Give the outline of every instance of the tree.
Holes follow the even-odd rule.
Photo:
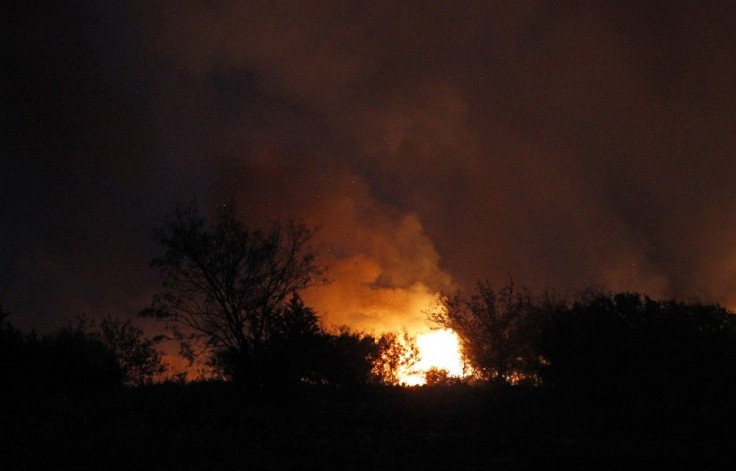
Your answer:
[[[0,304],[0,375],[4,387],[0,387],[0,396],[7,389],[18,387],[18,383],[22,382],[23,378],[27,373],[27,369],[32,363],[27,357],[26,340],[21,331],[14,327],[6,318],[10,315]]]
[[[477,284],[477,291],[468,298],[460,292],[451,297],[442,297],[439,311],[430,313],[430,319],[443,327],[453,329],[460,339],[463,351],[474,369],[474,374],[485,380],[515,383],[524,379],[534,378],[538,360],[534,347],[535,337],[535,304],[526,291],[516,292],[512,282],[497,293],[488,282],[479,282]]]
[[[360,332],[351,331],[348,327],[342,326],[337,333],[325,335],[325,348],[323,352],[324,356],[320,365],[320,372],[324,383],[335,386],[349,388],[361,386],[374,382],[376,378],[374,374],[374,365],[380,354],[379,345],[374,337]]]
[[[447,369],[443,369],[435,367],[431,367],[430,369],[426,371],[425,376],[426,386],[448,386],[461,383],[459,378],[453,378],[449,373]]]
[[[269,324],[269,337],[265,347],[266,357],[264,364],[264,375],[270,377],[269,383],[293,384],[300,382],[307,382],[316,383],[321,381],[320,366],[325,340],[324,333],[319,323],[319,319],[314,310],[305,305],[299,295],[294,293],[286,304],[276,312]]]
[[[644,399],[662,402],[666,400],[692,402],[706,396],[726,396],[733,393],[736,388],[733,372],[736,368],[736,315],[719,305],[656,300],[636,293],[622,293],[612,294],[594,293],[581,296],[567,308],[558,310],[549,317],[542,343],[542,353],[548,362],[541,371],[546,383],[585,393],[597,398],[609,399],[613,396]]]
[[[164,372],[166,368],[162,361],[162,354],[154,347],[158,340],[145,338],[141,329],[133,325],[131,320],[122,321],[109,317],[98,325],[86,316],[80,316],[74,323],[70,323],[42,336],[33,331],[25,335],[4,319],[7,315],[0,306],[0,370],[15,389],[21,390],[30,388],[45,391],[80,391],[118,386],[122,384],[139,385],[152,382],[155,376]]]
[[[164,250],[162,255],[153,259],[151,264],[159,269],[163,280],[161,292],[154,297],[150,307],[140,315],[165,320],[175,337],[181,341],[182,351],[192,360],[204,354],[217,367],[226,358],[228,376],[255,384],[263,383],[267,344],[275,333],[274,326],[287,297],[308,287],[325,283],[324,272],[308,245],[314,232],[302,224],[291,222],[284,224],[275,223],[269,232],[248,229],[238,218],[232,203],[223,207],[209,224],[192,205],[178,209],[169,223],[157,231],[157,240]]]
[[[401,381],[400,374],[417,374],[416,365],[419,360],[419,353],[415,338],[411,337],[405,329],[401,337],[392,332],[383,334],[377,339],[378,354],[373,366],[373,373],[377,380],[383,383],[391,385],[398,385]]]
[[[109,317],[102,320],[96,334],[107,347],[114,352],[118,365],[124,374],[123,383],[131,385],[141,385],[151,383],[155,377],[164,373],[167,369],[162,360],[162,353],[155,348],[160,338],[151,339],[144,337],[143,332],[140,328],[132,324],[130,318],[123,322],[113,318]]]
[[[48,392],[57,391],[87,392],[91,390],[104,389],[120,386],[124,380],[125,373],[117,360],[116,353],[104,343],[94,328],[93,321],[82,315],[75,324],[69,324],[39,338],[33,332],[25,338],[26,348],[24,354],[28,362],[34,365],[28,369],[28,382],[37,386]]]

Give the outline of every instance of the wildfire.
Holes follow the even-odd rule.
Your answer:
[[[409,386],[426,384],[425,373],[433,368],[447,371],[449,375],[458,377],[464,375],[463,360],[458,337],[451,329],[441,329],[418,335],[416,341],[420,359],[413,369],[399,375],[401,382]]]

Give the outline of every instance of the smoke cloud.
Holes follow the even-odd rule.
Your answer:
[[[43,17],[29,7],[11,17],[11,51],[22,66],[11,75],[11,133],[3,136],[2,184],[5,191],[2,266],[2,302],[35,324],[59,315],[51,309],[134,312],[156,285],[144,262],[156,252],[146,234],[177,201],[195,198],[208,207],[233,197],[253,226],[294,216],[320,227],[314,246],[329,267],[333,283],[306,295],[330,325],[348,324],[365,330],[426,329],[425,314],[438,293],[469,287],[480,277],[503,284],[508,276],[533,289],[575,290],[592,284],[664,297],[695,298],[736,306],[736,126],[732,117],[736,111],[736,18],[719,2],[640,2],[634,5],[600,1],[579,5],[544,2],[283,2],[146,2],[113,7],[107,1],[91,4],[71,14],[59,6]],[[41,31],[55,31],[49,39],[33,39]]]

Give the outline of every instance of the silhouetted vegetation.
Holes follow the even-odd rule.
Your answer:
[[[425,372],[426,386],[431,387],[438,386],[442,386],[444,387],[457,385],[464,383],[461,378],[454,377],[449,374],[448,370],[435,367],[432,367]]]
[[[475,374],[469,381],[451,376],[443,369],[426,371],[426,387],[397,387],[399,367],[411,369],[417,348],[408,333],[374,336],[344,327],[335,332],[325,332],[316,313],[294,292],[269,314],[260,356],[262,388],[244,389],[237,381],[177,382],[152,383],[151,379],[162,370],[155,342],[129,321],[103,320],[98,326],[85,317],[46,335],[19,332],[0,308],[0,364],[4,377],[0,415],[11,440],[0,441],[1,469],[106,467],[112,463],[126,468],[207,469],[486,469],[490,467],[616,468],[694,466],[732,467],[736,460],[736,325],[734,314],[719,305],[653,299],[637,293],[583,292],[570,299],[515,290],[512,284],[497,291],[484,281],[469,298],[461,293],[443,300],[446,312],[433,314],[434,319],[458,332]],[[235,372],[244,365],[238,351],[218,348],[210,358],[229,379],[252,371]]]
[[[289,302],[278,311],[270,320],[271,324],[269,328],[270,335],[264,349],[267,356],[264,361],[264,374],[267,378],[265,382],[271,384],[288,383],[292,384],[302,381],[317,383],[321,381],[322,374],[324,334],[320,325],[319,319],[314,310],[306,306],[297,294],[293,294]]]
[[[313,232],[305,226],[291,223],[285,225],[277,224],[267,233],[249,229],[239,220],[233,205],[226,205],[209,224],[193,206],[178,209],[170,222],[157,232],[157,239],[165,250],[163,255],[154,259],[151,264],[159,269],[163,278],[162,291],[140,315],[166,321],[174,338],[181,342],[182,352],[191,362],[201,359],[224,378],[253,387],[274,389],[304,383],[351,387],[381,382],[397,384],[397,368],[412,360],[407,356],[416,352],[406,333],[402,344],[393,333],[377,337],[343,328],[336,333],[324,331],[313,309],[304,305],[299,293],[302,289],[325,282],[323,271],[308,246]]]
[[[390,357],[398,347],[390,334],[378,338],[342,327],[336,332],[328,332],[323,329],[314,310],[304,305],[300,297],[296,293],[271,319],[270,336],[263,346],[263,369],[261,386],[271,390],[278,388],[293,387],[300,384],[325,385],[348,388],[383,382],[393,384],[395,376]],[[238,351],[224,350],[215,355],[216,364],[227,378],[238,378],[232,370],[241,366],[243,362],[237,357]]]
[[[603,400],[691,402],[736,393],[736,316],[720,305],[655,300],[637,293],[606,294],[599,291],[580,292],[572,301],[556,298],[551,294],[535,297],[526,291],[516,292],[512,283],[498,292],[484,282],[477,285],[477,292],[468,297],[461,293],[443,298],[441,311],[431,314],[432,319],[444,326],[454,329],[461,339],[464,351],[477,377],[489,381],[541,383]]]
[[[248,229],[239,219],[232,205],[225,205],[210,224],[191,205],[177,210],[172,220],[157,232],[157,239],[164,250],[163,255],[152,260],[152,265],[160,270],[163,281],[160,294],[155,296],[149,309],[144,310],[141,315],[167,321],[175,338],[181,341],[182,352],[192,360],[204,356],[226,376],[239,382],[259,386],[272,379],[269,369],[277,352],[285,353],[287,342],[278,337],[294,333],[286,331],[294,327],[287,318],[292,312],[286,304],[289,297],[310,286],[325,283],[323,273],[308,245],[313,232],[305,226],[296,224],[275,224],[269,232]],[[303,326],[298,342],[303,342],[310,333],[308,324]]]
[[[2,393],[10,390],[19,388],[19,385],[25,383],[25,377],[28,366],[32,363],[29,358],[31,352],[26,350],[26,340],[23,334],[9,322],[8,318],[11,314],[5,311],[0,304],[0,374],[3,379]]]
[[[352,331],[346,327],[342,327],[337,334],[329,334],[324,337],[326,341],[323,359],[323,371],[324,383],[349,388],[354,388],[358,386],[369,384],[374,380],[373,371],[373,364],[380,354],[378,343],[374,337],[358,332]]]
[[[430,319],[444,327],[453,329],[460,338],[464,354],[472,366],[474,375],[482,380],[515,383],[522,381],[535,381],[538,374],[540,357],[535,349],[540,333],[538,329],[540,317],[545,315],[540,305],[534,301],[527,291],[516,291],[512,283],[499,291],[494,290],[490,283],[484,281],[477,284],[477,292],[468,297],[459,292],[453,296],[446,296],[441,299],[441,310],[430,314]]]
[[[160,352],[155,347],[156,342],[143,336],[143,332],[128,321],[122,322],[112,318],[105,318],[99,326],[86,317],[81,317],[74,323],[63,326],[55,331],[41,336],[34,331],[24,335],[4,318],[0,326],[0,359],[6,387],[4,392],[19,393],[87,392],[108,389],[125,384],[136,385],[150,383],[155,376],[165,371]]]
[[[688,402],[706,400],[712,397],[736,393],[736,317],[722,306],[674,301],[656,301],[636,293],[620,293],[613,295],[589,294],[581,297],[563,309],[557,309],[549,315],[542,340],[540,353],[547,361],[542,373],[545,382],[575,391],[591,393],[605,397],[647,399],[657,401],[671,400]]]
[[[381,383],[392,385],[398,385],[400,382],[400,373],[409,374],[417,373],[416,366],[419,354],[418,347],[414,338],[409,335],[408,331],[404,330],[401,336],[395,333],[385,333],[378,338],[378,355],[373,361],[373,374]]]
[[[133,324],[131,320],[120,321],[111,317],[107,317],[101,321],[99,326],[92,335],[98,338],[106,347],[114,353],[117,364],[123,373],[123,383],[130,385],[139,385],[148,384],[167,370],[162,360],[162,354],[155,346],[162,340],[161,336],[150,338],[145,337],[141,328]]]

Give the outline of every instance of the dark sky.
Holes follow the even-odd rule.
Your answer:
[[[423,311],[438,291],[470,286],[480,277],[502,284],[510,273],[519,285],[568,291],[595,284],[614,290],[636,290],[663,297],[694,298],[736,305],[736,8],[725,2],[692,1],[488,2],[337,1],[331,2],[151,1],[19,2],[2,15],[0,182],[0,300],[19,326],[44,328],[81,313],[131,316],[147,305],[158,278],[146,263],[157,252],[149,234],[177,204],[194,198],[209,209],[233,197],[252,226],[295,215],[322,227],[316,246],[335,283],[307,297],[330,322],[375,329],[425,325]]]

